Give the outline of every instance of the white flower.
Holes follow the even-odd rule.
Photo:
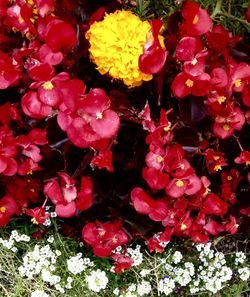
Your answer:
[[[136,284],[133,284],[129,285],[130,286],[126,289],[131,292],[135,292],[136,290]]]
[[[146,269],[142,269],[140,273],[141,276],[144,277],[150,274],[150,270]]]
[[[113,294],[116,296],[118,296],[120,292],[118,288],[117,288],[113,290]]]
[[[183,257],[182,254],[178,251],[174,251],[176,252],[173,254],[173,261],[176,265],[177,263],[178,265],[179,261],[180,263]]]
[[[84,260],[82,258],[82,254],[80,253],[75,256],[72,257],[67,260],[67,267],[70,272],[76,275],[77,274],[79,274],[84,271],[87,267],[84,263]]]
[[[244,281],[248,280],[250,276],[250,269],[247,267],[242,268],[238,269],[239,277]]]
[[[239,263],[242,264],[244,263],[246,259],[246,255],[242,252],[236,252],[235,256],[236,256],[235,260],[235,264],[238,265]]]
[[[48,297],[50,296],[43,291],[41,290],[34,290],[36,291],[32,292],[31,297]]]
[[[174,287],[175,289],[175,284],[174,280],[171,279],[167,277],[164,277],[164,278],[160,280],[158,284],[158,288],[159,292],[164,293],[166,296],[173,292]]]
[[[139,296],[143,296],[148,294],[150,293],[152,288],[150,282],[146,281],[142,281],[140,285],[139,283],[137,287],[137,292]]]
[[[108,281],[108,279],[105,272],[98,269],[98,270],[90,272],[92,273],[86,277],[86,281],[89,289],[96,292],[100,292],[102,290],[106,288]]]

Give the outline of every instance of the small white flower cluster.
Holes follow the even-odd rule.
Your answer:
[[[226,265],[226,260],[224,254],[220,252],[215,252],[211,247],[211,243],[206,244],[200,244],[196,245],[196,248],[199,253],[199,260],[201,261],[201,265],[199,266],[195,280],[190,288],[190,293],[192,294],[196,293],[200,291],[208,291],[214,294],[216,293],[224,287],[227,281],[229,281],[232,277],[233,272],[232,272],[231,268]]]
[[[143,261],[143,253],[140,251],[141,247],[140,245],[136,245],[136,249],[130,248],[127,249],[126,255],[130,256],[133,260],[134,261],[132,265],[132,266],[136,266],[140,265]]]
[[[49,245],[41,246],[35,245],[34,249],[26,254],[23,258],[23,263],[18,269],[20,275],[27,278],[32,279],[36,276],[40,275],[43,281],[48,283],[49,285],[53,286],[62,293],[64,293],[64,290],[59,283],[60,283],[61,277],[53,273],[56,269],[56,263],[57,259],[62,253],[57,249],[54,253],[51,249]]]
[[[67,267],[69,271],[75,275],[82,273],[88,267],[93,267],[94,265],[94,263],[88,258],[82,258],[82,253],[79,253],[75,256],[73,256],[67,260]]]
[[[247,267],[242,268],[238,269],[239,276],[241,280],[246,281],[250,278],[250,269]]]
[[[52,222],[51,223],[51,218],[55,218],[57,217],[57,213],[55,211],[51,211],[53,207],[51,206],[46,206],[45,208],[45,212],[46,214],[50,214],[50,217],[46,219],[44,223],[42,224],[47,227],[50,226],[51,226]]]
[[[2,246],[10,250],[12,250],[12,252],[16,252],[17,250],[18,249],[14,246],[15,242],[28,242],[30,241],[30,237],[28,235],[24,234],[19,234],[17,230],[13,230],[11,233],[11,235],[8,240],[0,238],[0,244],[2,244]]]
[[[124,297],[135,297],[148,295],[152,290],[152,287],[149,281],[142,280],[138,285],[134,284],[134,283],[129,285],[126,291],[120,292],[120,291],[117,287],[113,292],[113,293],[115,296]]]
[[[166,276],[164,278],[159,281],[158,286],[158,290],[160,293],[164,293],[167,296],[172,293],[176,285],[173,279],[170,278]]]
[[[179,251],[175,251],[172,257],[174,263],[176,264],[180,263],[183,257],[181,253]]]
[[[236,252],[235,257],[235,265],[244,264],[244,263],[246,259],[246,255],[242,252]]]
[[[108,279],[105,272],[99,269],[95,271],[93,271],[89,274],[91,275],[86,276],[86,280],[88,288],[93,291],[95,292],[99,292],[104,289],[105,289],[108,283]]]
[[[43,291],[41,290],[34,290],[36,291],[32,292],[31,297],[49,297],[49,295]]]

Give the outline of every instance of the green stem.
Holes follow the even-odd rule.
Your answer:
[[[233,20],[239,21],[241,23],[247,26],[248,28],[249,26],[249,22],[245,21],[247,20],[241,19],[232,15],[228,15],[228,14],[222,12],[218,12],[217,15],[219,15],[227,17]]]
[[[214,18],[217,14],[221,12],[221,9],[223,0],[217,0],[217,2],[214,10],[211,16],[211,18]]]

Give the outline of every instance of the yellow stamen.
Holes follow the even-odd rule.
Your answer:
[[[96,119],[102,119],[103,118],[103,114],[100,112],[99,111],[96,115]]]
[[[235,85],[237,88],[241,86],[241,82],[242,83],[240,79],[239,79],[235,81]]]
[[[194,67],[197,63],[198,61],[195,57],[191,62],[191,63]]]
[[[159,157],[158,155],[156,159],[158,163],[160,163],[165,159],[163,157],[159,155]]]
[[[220,157],[218,156],[214,156],[214,160],[216,161],[220,159]]]
[[[223,127],[224,130],[227,131],[231,128],[230,127],[228,124],[224,124]]]
[[[250,161],[246,161],[246,164],[247,166],[250,165]]]
[[[51,90],[55,87],[54,86],[51,81],[46,81],[48,82],[43,83],[43,85],[42,85],[45,90]]]
[[[171,127],[171,123],[169,121],[168,125],[163,128],[164,131],[167,132],[169,131]]]
[[[195,15],[194,19],[193,20],[192,24],[196,25],[198,23],[199,19],[198,15]]]
[[[33,174],[33,170],[31,168],[27,173],[27,175],[32,175]]]
[[[20,24],[24,23],[24,19],[20,16],[18,18],[19,25]]]
[[[1,208],[0,206],[0,211],[1,213],[5,213],[6,211],[6,209],[3,205]]]
[[[214,168],[215,172],[216,171],[222,170],[222,169],[221,165],[215,165]]]
[[[31,221],[32,223],[38,225],[40,223],[34,218],[32,218]]]
[[[234,178],[233,177],[229,175],[228,177],[227,175],[227,180],[230,181]]]
[[[226,97],[224,96],[219,96],[218,99],[218,103],[220,104],[226,101]]]
[[[183,223],[181,224],[181,228],[180,228],[182,231],[186,229],[187,227],[187,225]]]
[[[193,87],[194,83],[191,79],[187,79],[185,83],[186,86],[190,88]]]
[[[183,187],[184,186],[184,182],[181,180],[177,180],[175,184],[176,184],[177,187]]]
[[[112,240],[113,243],[117,243],[118,241],[117,237],[115,235]]]

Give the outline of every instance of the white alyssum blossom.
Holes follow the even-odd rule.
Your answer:
[[[140,272],[140,274],[143,278],[144,277],[150,274],[150,270],[148,269],[142,269]]]
[[[249,279],[250,275],[250,269],[247,267],[242,268],[238,269],[239,276],[241,280],[245,281]]]
[[[141,253],[140,248],[141,250],[141,246],[139,245],[137,245],[135,249],[132,248],[128,248],[127,251],[126,255],[130,256],[133,260],[134,261],[132,265],[132,266],[136,266],[140,265],[143,261],[143,253]]]
[[[158,286],[158,291],[165,294],[166,296],[172,293],[175,287],[175,283],[174,280],[167,277],[165,277],[159,281]]]
[[[31,297],[49,297],[49,295],[43,291],[41,290],[35,290],[35,291],[31,293]]]
[[[84,263],[84,261],[81,253],[76,254],[78,255],[72,257],[67,260],[67,267],[70,272],[76,275],[82,273],[87,267]]]
[[[176,264],[180,263],[183,257],[181,253],[182,252],[176,251],[175,251],[172,257],[173,258],[173,262]]]
[[[149,294],[151,292],[152,288],[151,284],[149,283],[151,282],[146,281],[142,281],[141,283],[137,285],[137,292],[139,296],[143,296]]]
[[[92,271],[90,275],[86,276],[86,281],[89,289],[95,292],[99,292],[104,289],[105,289],[108,283],[108,279],[106,275],[105,271],[102,271],[99,269],[95,271]]]
[[[113,290],[113,294],[116,296],[118,296],[120,294],[120,290],[117,288],[116,288]]]
[[[246,259],[246,255],[242,252],[236,252],[235,257],[235,264],[237,265],[242,264],[244,263]]]

